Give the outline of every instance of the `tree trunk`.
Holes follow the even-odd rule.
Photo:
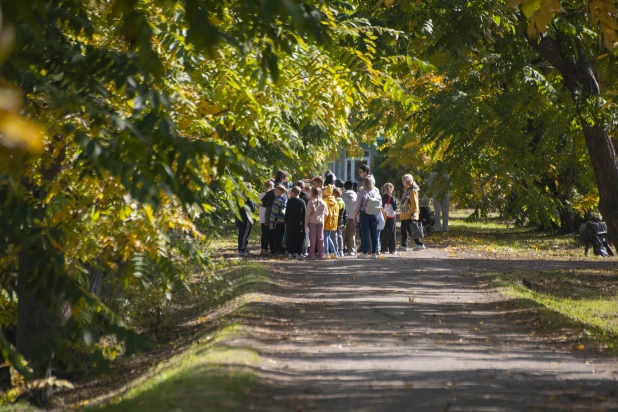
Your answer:
[[[564,84],[571,93],[578,108],[578,116],[582,127],[600,195],[599,209],[608,227],[610,239],[618,249],[618,160],[614,146],[607,129],[599,103],[600,89],[595,71],[588,56],[591,55],[579,37],[566,37],[558,32],[559,39],[564,37],[564,46],[575,44],[577,59],[569,58],[562,54],[562,43],[546,34],[540,35],[540,39],[527,38],[529,44],[546,60],[550,63],[562,74]]]
[[[41,289],[35,288],[31,284],[33,276],[37,276],[37,257],[35,253],[22,252],[19,257],[19,268],[17,286],[19,300],[18,305],[16,335],[16,349],[24,356],[33,372],[35,379],[42,379],[50,377],[52,372],[51,363],[53,355],[49,347],[57,317],[54,313],[54,306],[46,305],[37,294],[46,287],[40,284]],[[41,389],[32,391],[29,401],[40,407],[49,407],[52,397],[52,386],[46,385]],[[40,281],[46,282],[43,274]]]

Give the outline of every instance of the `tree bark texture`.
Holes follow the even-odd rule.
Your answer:
[[[579,108],[578,112],[600,195],[599,209],[608,226],[610,238],[618,249],[618,160],[614,146],[602,117],[600,107],[597,103],[589,102],[590,98],[597,99],[600,95],[600,87],[594,68],[579,37],[568,38],[569,42],[573,40],[576,47],[576,59],[565,57],[562,51],[561,43],[557,40],[546,34],[537,39],[527,38],[528,43],[546,60],[550,63],[562,74],[564,85],[571,93]],[[582,113],[582,106],[590,108],[590,104],[597,104],[592,123],[588,118],[592,113]]]

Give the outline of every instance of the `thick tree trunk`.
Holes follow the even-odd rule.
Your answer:
[[[37,255],[24,252],[20,254],[17,287],[19,299],[18,305],[16,335],[16,348],[28,362],[36,379],[43,379],[51,376],[51,362],[53,355],[47,346],[51,340],[55,322],[58,316],[53,313],[53,308],[44,303],[38,294],[42,290],[33,288],[31,282],[37,268]],[[42,407],[49,407],[52,397],[52,386],[46,386],[42,389],[33,391],[29,400],[36,405]]]
[[[608,226],[610,238],[618,249],[618,160],[614,146],[607,129],[598,100],[600,93],[600,87],[593,67],[581,39],[577,36],[564,38],[566,44],[575,44],[577,59],[569,58],[563,55],[561,42],[545,34],[538,39],[532,38],[527,38],[528,42],[541,56],[555,67],[562,74],[565,87],[570,91],[578,108],[579,118],[582,127],[600,195],[599,209]]]

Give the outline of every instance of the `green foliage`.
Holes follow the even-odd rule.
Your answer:
[[[261,181],[280,166],[300,175],[319,166],[339,144],[354,145],[365,138],[366,127],[349,128],[348,119],[354,112],[354,124],[368,117],[365,106],[370,99],[393,100],[400,109],[413,109],[419,101],[390,69],[406,67],[425,71],[426,64],[416,59],[399,56],[396,48],[380,51],[381,44],[396,41],[402,33],[354,16],[353,9],[310,1],[264,1],[157,0],[65,1],[33,0],[21,2],[2,0],[3,28],[0,32],[0,89],[7,98],[0,108],[0,232],[0,279],[3,289],[19,298],[34,292],[59,324],[49,326],[51,339],[26,356],[39,359],[42,366],[34,375],[42,375],[53,357],[57,369],[82,364],[99,366],[118,349],[130,354],[147,346],[134,332],[157,324],[159,314],[188,283],[191,273],[212,273],[213,266],[203,248],[204,240],[242,207],[244,196],[256,196],[244,187],[243,180]],[[71,308],[69,320],[60,322],[61,309],[68,304]],[[4,352],[14,360],[13,348],[3,341]]]

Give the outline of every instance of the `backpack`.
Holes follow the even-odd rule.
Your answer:
[[[607,231],[607,227],[605,223],[596,218],[592,218],[580,226],[580,240],[586,245],[585,254],[588,255],[589,246],[592,245],[594,254],[602,257],[614,256],[614,253],[611,248],[606,239]]]
[[[386,205],[384,206],[384,210],[386,214],[386,218],[389,219],[394,219],[396,216],[396,214],[391,202],[393,198],[391,195],[388,200]]]
[[[381,213],[382,206],[382,202],[380,198],[372,197],[369,195],[365,209],[366,214],[371,215],[378,215],[378,213]]]
[[[347,219],[347,215],[344,201],[340,198],[337,201],[337,202],[339,206],[338,227],[341,227],[345,225]]]

